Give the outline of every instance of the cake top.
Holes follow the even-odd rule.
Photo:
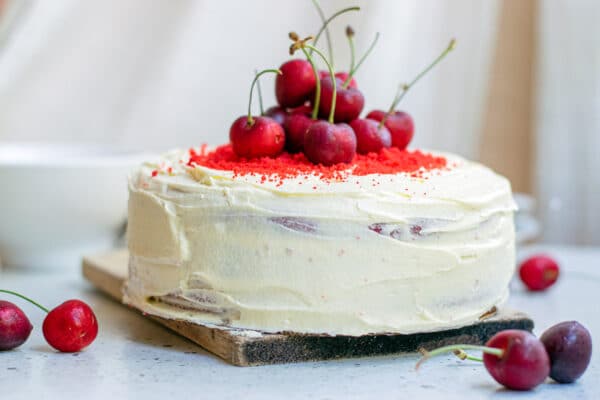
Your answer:
[[[203,146],[197,148],[172,151],[155,160],[146,162],[130,176],[130,184],[140,189],[153,192],[162,197],[178,196],[184,193],[210,193],[215,196],[259,196],[274,202],[281,197],[300,196],[304,199],[343,194],[353,198],[371,197],[379,206],[389,198],[410,202],[421,201],[431,204],[439,201],[444,204],[453,203],[479,207],[483,204],[489,205],[491,209],[515,209],[508,180],[486,167],[453,154],[415,150],[383,149],[379,152],[363,155],[357,154],[352,163],[327,166],[312,163],[304,158],[303,153],[291,154],[285,152],[276,157],[241,159],[236,156],[228,144],[213,149]],[[333,202],[331,206],[335,208],[341,205]]]
[[[327,186],[369,181],[371,186],[378,186],[381,180],[388,180],[401,175],[403,180],[422,181],[459,167],[465,160],[453,155],[435,154],[420,150],[401,150],[397,148],[381,149],[378,153],[356,154],[351,163],[342,163],[326,166],[310,162],[303,153],[292,154],[284,152],[275,157],[245,158],[237,155],[230,144],[225,144],[212,149],[206,145],[186,150],[176,150],[164,155],[158,161],[146,163],[145,168],[146,180],[150,181],[186,175],[201,184],[214,185],[209,179],[225,180],[242,184],[250,183],[275,189],[292,184],[300,185],[305,184],[314,188]]]

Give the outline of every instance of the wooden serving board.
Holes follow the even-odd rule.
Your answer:
[[[171,320],[148,316],[159,323],[192,341],[231,364],[239,366],[247,366],[296,362],[385,355],[416,352],[421,348],[430,349],[454,343],[483,344],[498,331],[506,329],[523,329],[532,331],[534,322],[524,313],[503,309],[473,325],[444,331],[414,334],[395,334],[367,335],[358,337],[344,336],[331,336],[304,334],[275,334],[249,330],[199,324],[178,320]],[[126,249],[109,253],[86,257],[83,261],[83,274],[86,279],[103,292],[121,302],[122,298],[122,287],[127,275],[128,254]]]

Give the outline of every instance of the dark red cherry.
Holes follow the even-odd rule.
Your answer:
[[[334,75],[338,78],[342,80],[342,82],[345,82],[347,79],[349,75],[349,73],[347,72],[338,72]],[[358,87],[357,83],[354,77],[352,77],[348,85],[348,87],[357,89]]]
[[[312,112],[312,106],[309,104],[305,104],[298,107],[288,109],[288,114],[301,114],[305,115],[310,116]]]
[[[345,123],[335,124],[320,120],[312,123],[305,135],[304,142],[304,152],[307,158],[313,163],[327,166],[339,163],[350,163],[353,159],[356,153],[356,137],[351,127]]]
[[[234,151],[238,156],[247,158],[268,157],[274,157],[281,153],[285,144],[285,134],[282,126],[272,119],[268,117],[254,117],[250,123],[247,116],[242,116],[235,120],[230,129],[230,140]]]
[[[501,349],[502,355],[490,354],[484,351],[483,358],[485,367],[496,381],[508,388],[516,390],[530,390],[542,383],[548,376],[550,371],[550,360],[542,342],[529,332],[521,330],[505,330],[496,334],[486,343],[486,347]]]
[[[271,118],[281,125],[283,126],[287,114],[286,110],[278,106],[273,106],[269,108],[264,112],[264,116]]]
[[[364,97],[358,89],[350,87],[346,88],[342,88],[343,80],[336,78],[337,86],[336,106],[334,116],[334,122],[349,122],[357,118],[360,114],[364,106]],[[326,118],[330,113],[333,95],[333,83],[331,78],[328,76],[321,80],[321,100],[319,110],[319,114],[322,118]]]
[[[23,311],[16,305],[7,301],[0,300],[0,351],[6,350],[10,350],[19,346],[27,340],[33,328],[29,320]]]
[[[275,92],[277,100],[280,106],[284,108],[298,107],[311,100],[316,87],[316,81],[312,67],[308,61],[300,59],[293,59],[282,64],[280,68],[281,74],[276,77],[275,86]]]
[[[335,72],[335,77],[339,78],[342,82],[342,83],[345,82],[350,73],[342,71],[341,71],[336,73]],[[349,87],[357,89],[358,87],[357,83],[354,77],[352,77],[349,84]],[[321,79],[329,76],[329,75],[328,71],[324,70],[320,70],[319,72],[319,76]]]
[[[379,127],[379,122],[371,119],[355,119],[350,124],[356,136],[357,142],[357,152],[360,154],[366,154],[370,152],[378,152],[383,148],[387,148],[391,146],[391,135],[388,129],[384,126]]]
[[[411,141],[414,135],[414,123],[412,117],[407,113],[400,111],[395,111],[386,118],[385,125],[391,134],[392,140],[392,146],[401,149],[405,149]],[[367,114],[366,118],[380,121],[386,116],[387,112],[380,110],[374,110]]]
[[[566,321],[555,325],[546,330],[542,335],[540,339],[544,345],[549,356],[551,365],[550,377],[560,383],[571,383],[577,380],[586,370],[590,362],[592,351],[592,339],[588,330],[582,325],[575,321]]]
[[[291,114],[287,116],[284,124],[284,128],[286,136],[286,150],[291,153],[296,153],[302,151],[304,147],[304,139],[309,127],[314,121],[308,116],[302,113],[295,114]]]

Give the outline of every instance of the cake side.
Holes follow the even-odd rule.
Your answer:
[[[472,323],[491,308],[502,304],[508,296],[508,284],[514,269],[514,229],[512,215],[515,208],[508,181],[487,168],[449,154],[439,154],[448,161],[447,167],[410,172],[356,175],[350,170],[326,179],[314,174],[300,174],[282,179],[265,178],[265,174],[244,174],[197,165],[188,165],[189,152],[171,152],[156,163],[147,163],[130,176],[130,275],[126,288],[126,301],[152,315],[272,332],[287,331],[310,333],[357,335],[376,333],[412,333],[454,328]]]

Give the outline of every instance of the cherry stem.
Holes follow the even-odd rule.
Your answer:
[[[45,307],[41,305],[33,300],[19,293],[13,291],[2,289],[0,289],[0,293],[4,293],[8,294],[13,295],[22,299],[23,299],[36,306],[47,313],[49,313],[49,310]]]
[[[251,110],[252,100],[252,96],[254,87],[259,79],[260,76],[266,73],[275,73],[280,75],[283,73],[278,69],[266,69],[256,74],[253,80],[251,85],[250,92],[248,108],[247,122],[247,126],[251,126],[254,125],[254,120],[252,116]],[[262,112],[262,106],[261,108],[261,114]]]
[[[319,106],[320,106],[321,88],[321,84],[319,74],[315,64],[312,58],[303,46],[301,49],[311,66],[316,80],[316,86],[314,103],[312,112],[311,119],[316,120],[318,116]]]
[[[260,115],[264,117],[264,113],[263,100],[261,87],[260,80],[257,80],[256,87],[257,87],[257,91],[259,102]],[[255,68],[254,72],[256,76],[258,73],[258,72]]]
[[[313,51],[322,58],[326,65],[328,69],[333,86],[333,91],[331,103],[331,107],[328,119],[328,122],[332,124],[334,123],[334,116],[336,105],[337,89],[337,85],[334,71],[332,65],[328,61],[321,51],[320,51],[315,47],[309,44],[303,43],[302,46],[307,48]]]
[[[455,345],[450,345],[441,347],[431,351],[427,351],[423,349],[420,351],[423,353],[423,357],[419,360],[415,367],[415,370],[418,370],[420,366],[428,359],[438,355],[450,352],[454,352],[458,349],[459,353],[465,349],[478,350],[488,354],[494,355],[500,358],[505,354],[503,349],[477,345],[459,344]]]
[[[366,59],[374,48],[378,40],[380,35],[378,31],[373,41],[370,46],[355,66],[350,70],[347,78],[342,87],[346,89],[349,85],[355,73]]]
[[[456,40],[452,39],[446,49],[428,66],[422,71],[409,83],[400,85],[392,103],[388,111],[384,117],[379,124],[380,128],[384,124],[388,117],[388,116],[392,114],[397,106],[406,94],[410,88],[411,88],[426,74],[444,58],[448,53],[454,49],[456,44]]]
[[[465,359],[479,362],[483,362],[483,359],[479,357],[477,357],[470,355],[461,349],[458,349],[453,351],[454,355],[456,355],[459,359],[464,360],[466,360]]]
[[[351,26],[347,26],[346,31],[346,37],[347,37],[350,49],[350,64],[349,73],[354,70],[355,66],[355,46],[353,38],[354,38],[354,31]],[[344,82],[343,86],[345,89],[346,82],[350,82],[349,78]]]
[[[338,16],[344,13],[351,11],[359,11],[361,7],[355,6],[353,7],[349,7],[341,10],[335,13],[331,16],[325,21],[315,37],[314,41],[313,42],[316,47],[316,45],[320,37],[325,29],[327,29],[328,24],[334,19]],[[330,60],[331,65],[333,65],[333,59]],[[311,51],[310,53],[312,57],[313,52]]]
[[[327,43],[328,54],[330,62],[333,64],[333,55],[332,42],[331,38],[330,31],[327,25],[325,16],[323,11],[319,4],[318,0],[312,0],[312,2],[318,13],[321,20],[322,24],[325,28],[325,31]],[[316,45],[316,40],[315,43]]]

